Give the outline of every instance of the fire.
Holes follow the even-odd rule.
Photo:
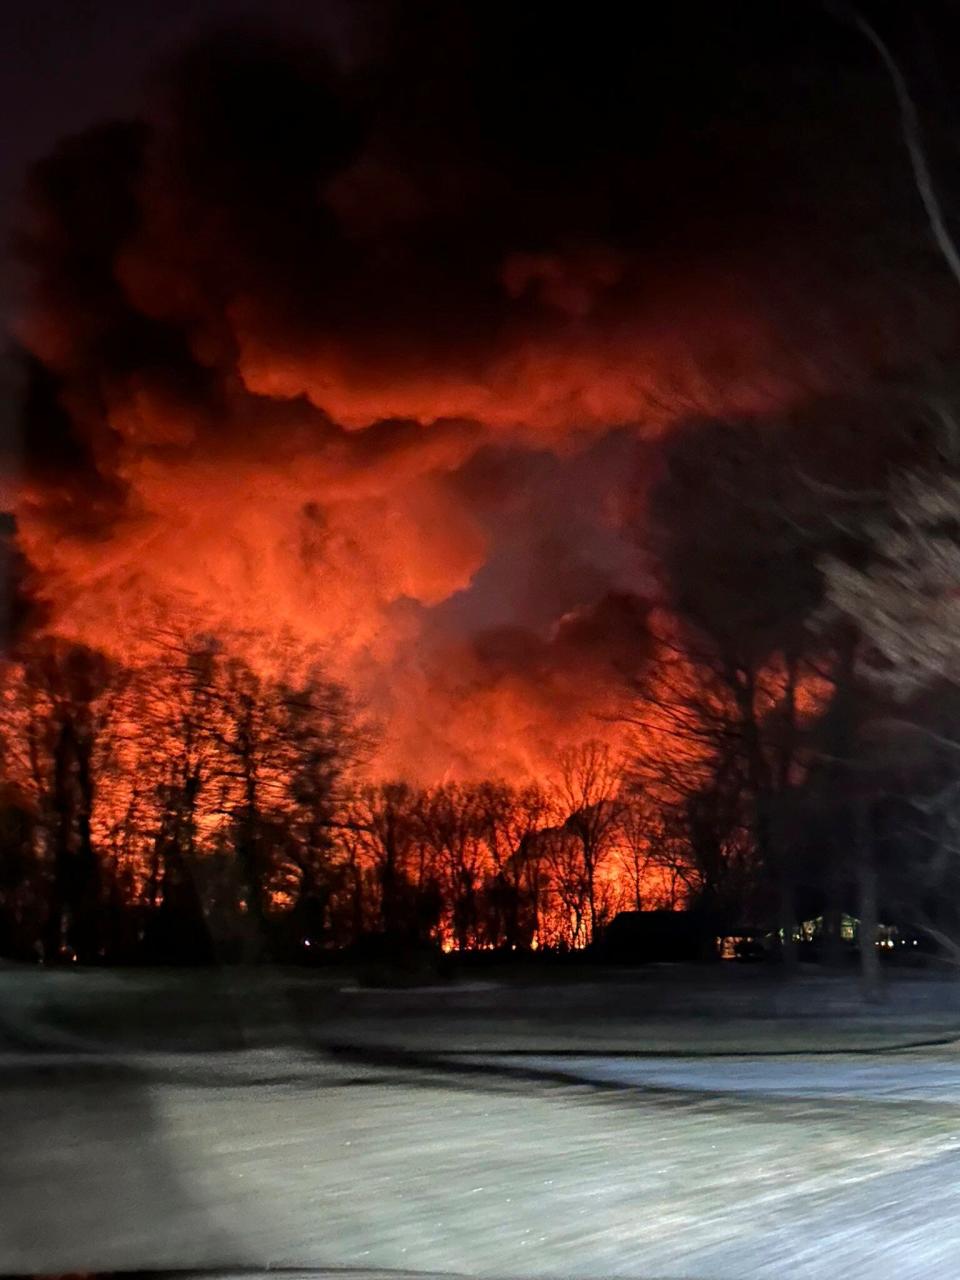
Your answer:
[[[25,420],[30,456],[13,502],[20,545],[50,630],[134,663],[148,660],[152,634],[174,624],[237,637],[244,657],[266,672],[285,637],[322,658],[382,728],[373,773],[429,780],[486,775],[542,776],[563,744],[616,734],[609,728],[622,678],[644,646],[643,610],[651,586],[638,532],[652,440],[689,413],[761,412],[810,386],[815,360],[790,355],[747,263],[672,253],[668,261],[627,235],[611,240],[605,231],[620,178],[611,172],[612,190],[541,191],[543,175],[504,181],[483,157],[404,130],[405,99],[372,120],[354,118],[355,92],[315,49],[231,36],[188,53],[138,123],[109,125],[66,142],[35,169],[21,238],[33,281],[16,330],[33,363]],[[633,620],[610,604],[633,599]]]
[[[242,653],[265,671],[283,637],[323,654],[331,676],[347,684],[382,729],[376,772],[431,781],[450,776],[543,776],[560,746],[595,737],[612,737],[623,675],[642,659],[647,571],[635,538],[636,494],[642,487],[643,431],[619,427],[577,436],[587,416],[580,400],[565,393],[567,419],[552,411],[531,437],[534,419],[503,434],[503,423],[452,417],[421,421],[374,420],[345,429],[300,406],[291,416],[263,392],[244,392],[231,415],[278,419],[279,440],[206,444],[196,429],[143,389],[107,413],[104,427],[118,445],[108,465],[123,491],[122,508],[90,533],[65,521],[60,491],[28,484],[17,499],[18,536],[54,632],[132,662],[148,659],[152,634],[170,624],[242,638]],[[617,418],[642,413],[646,391],[622,380]],[[462,412],[471,407],[453,394],[445,407]],[[332,390],[323,409],[343,409]],[[571,379],[586,374],[573,363],[564,366]],[[366,414],[393,403],[387,392]],[[439,383],[433,409],[448,391]]]
[[[741,868],[766,773],[757,726],[779,756],[778,785],[802,781],[801,731],[831,698],[830,682],[776,652],[797,650],[772,626],[743,656],[685,600],[685,575],[725,612],[730,578],[759,598],[776,574],[748,544],[766,535],[732,519],[729,547],[714,526],[741,503],[738,452],[713,486],[715,426],[767,432],[766,418],[952,343],[953,311],[924,279],[902,323],[888,273],[860,269],[891,236],[862,191],[884,190],[889,172],[874,139],[810,124],[808,88],[821,126],[850,117],[844,76],[824,75],[811,39],[783,42],[781,27],[703,19],[702,48],[668,18],[639,42],[635,28],[456,3],[359,19],[369,40],[309,39],[228,29],[174,55],[146,89],[137,114],[68,136],[31,169],[17,235],[25,288],[12,328],[23,373],[21,466],[0,478],[17,588],[1,718],[14,827],[65,895],[64,930],[109,892],[147,901],[155,925],[168,901],[190,919],[185,867],[227,870],[203,907],[294,916],[299,947],[375,932],[488,949],[585,946],[618,908],[721,897],[709,858]],[[696,490],[724,495],[701,508],[664,480],[688,467]],[[727,844],[692,867],[697,822]],[[686,646],[698,616],[711,658]],[[75,857],[87,874],[59,875]]]

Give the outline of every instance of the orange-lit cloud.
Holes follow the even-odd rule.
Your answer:
[[[661,74],[643,51],[610,47],[603,92],[572,101],[568,69],[518,13],[516,39],[492,38],[488,17],[469,9],[470,38],[436,14],[450,47],[439,63],[416,21],[392,34],[380,64],[349,75],[308,44],[229,33],[186,54],[164,78],[143,121],[107,125],[65,142],[34,171],[21,242],[34,284],[16,331],[31,365],[24,421],[25,462],[14,501],[19,541],[52,629],[135,658],[159,621],[180,616],[244,637],[244,652],[264,663],[282,633],[323,650],[333,674],[351,685],[384,727],[377,767],[410,776],[537,771],[561,742],[605,734],[624,669],[644,660],[647,573],[634,528],[649,440],[691,413],[763,413],[828,380],[833,340],[788,341],[770,297],[770,238],[758,265],[754,205],[777,196],[785,173],[752,171],[737,131],[710,144],[663,145]],[[580,28],[567,30],[557,17],[565,58],[585,56]],[[723,207],[715,180],[720,171],[738,182],[739,206]]]

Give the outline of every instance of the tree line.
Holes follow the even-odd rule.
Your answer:
[[[784,961],[795,964],[798,922],[817,919],[826,953],[839,954],[843,913],[859,918],[861,960],[869,985],[878,981],[877,929],[880,919],[923,934],[960,959],[960,887],[957,833],[960,646],[960,455],[955,373],[948,366],[803,405],[788,416],[729,421],[692,420],[668,440],[661,477],[652,489],[649,531],[657,558],[664,611],[656,660],[634,680],[633,718],[643,727],[659,726],[674,746],[659,759],[641,758],[642,768],[687,811],[688,856],[707,869],[702,895],[777,925]]]
[[[5,953],[50,961],[182,961],[313,954],[377,938],[398,948],[432,944],[461,949],[575,948],[587,945],[622,906],[676,906],[688,896],[690,877],[675,844],[654,849],[624,762],[609,746],[593,741],[557,755],[556,777],[542,784],[512,785],[503,781],[416,787],[400,781],[365,782],[368,734],[344,690],[313,665],[287,653],[269,675],[257,670],[213,639],[164,636],[151,661],[122,665],[89,648],[48,637],[30,642],[3,668],[0,933]]]
[[[576,949],[598,942],[614,913],[624,909],[691,907],[720,929],[764,927],[793,965],[799,923],[817,919],[825,951],[839,958],[843,914],[860,918],[862,960],[875,980],[875,934],[880,919],[927,931],[960,957],[958,609],[960,577],[960,462],[948,389],[934,397],[928,379],[918,388],[880,388],[855,400],[819,402],[788,420],[693,420],[666,440],[641,533],[657,579],[642,660],[621,672],[623,714],[603,737],[557,753],[553,768],[538,782],[494,779],[420,787],[401,781],[369,782],[370,726],[321,662],[287,644],[254,668],[235,639],[173,629],[154,636],[130,664],[34,630],[9,651],[0,672],[0,945],[6,954],[45,959],[176,961],[318,954],[378,941],[392,948]]]

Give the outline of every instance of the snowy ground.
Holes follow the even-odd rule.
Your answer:
[[[562,971],[549,981],[472,981],[424,990],[369,991],[336,974],[299,971],[216,970],[187,973],[158,970],[47,971],[11,966],[0,968],[0,1049],[42,1050],[48,1048],[123,1053],[145,1050],[215,1050],[283,1045],[290,1047],[365,1046],[429,1051],[582,1050],[642,1053],[805,1051],[813,1049],[877,1048],[929,1042],[960,1035],[960,979],[907,973],[892,977],[882,1004],[865,1006],[855,977],[826,978],[815,971],[792,983],[783,983],[775,971],[731,965],[702,968],[668,966],[594,974],[570,982]]]
[[[775,1053],[789,1025],[808,1025],[803,996],[794,996],[795,1019],[752,1018],[759,1056],[685,1057],[670,1054],[668,1017],[655,1008],[656,1036],[648,1031],[642,984],[626,983],[607,1009],[596,989],[500,995],[505,1010],[499,1043],[491,991],[450,995],[450,1010],[426,1012],[414,995],[399,996],[389,1017],[380,1011],[389,997],[327,995],[326,1043],[158,1052],[156,1044],[127,1047],[109,1057],[9,1046],[0,1056],[0,1272],[59,1272],[127,1268],[277,1266],[380,1268],[496,1277],[637,1277],[715,1280],[756,1277],[951,1278],[960,1274],[960,1050],[948,1045],[886,1052],[868,1048],[885,1017],[825,1019],[820,1039],[854,1037],[843,1054]],[[929,998],[918,987],[903,1009],[921,1007],[909,1031],[936,1029],[945,1040],[951,991]],[[655,1054],[593,1047],[597,1026],[575,1035],[588,1003],[618,1041],[657,1042]],[[702,1023],[701,1050],[713,1048],[727,1020]],[[24,981],[16,1009],[50,1009]],[[688,1003],[681,1038],[687,1054],[696,1048]],[[534,1051],[510,1051],[521,1036],[551,1043]],[[566,1024],[568,1053],[552,1042]]]

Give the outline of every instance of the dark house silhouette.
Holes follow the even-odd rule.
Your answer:
[[[652,910],[648,911],[626,911],[618,913],[607,927],[597,949],[603,960],[619,964],[635,964],[655,962],[697,962],[717,959],[717,938],[724,932],[716,919],[706,913],[685,911]]]

